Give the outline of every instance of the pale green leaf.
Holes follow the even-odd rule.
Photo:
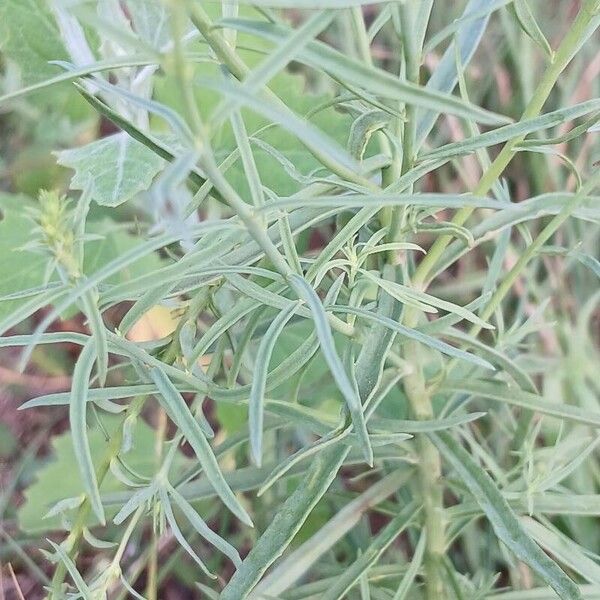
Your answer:
[[[158,368],[150,369],[151,378],[157,387],[167,412],[176,424],[193,449],[209,480],[213,485],[217,493],[226,506],[245,524],[252,526],[252,521],[226,482],[212,450],[199,424],[195,419],[180,393],[163,371]]]
[[[324,452],[314,460],[307,474],[302,479],[293,494],[288,497],[274,516],[266,530],[257,541],[221,594],[221,600],[238,600],[245,597],[256,585],[266,570],[283,553],[315,506],[328,489],[347,455],[350,449],[343,447]]]
[[[494,482],[485,470],[481,468],[468,452],[447,433],[430,433],[432,439],[446,460],[461,478],[489,520],[497,536],[516,556],[530,567],[548,584],[553,588],[562,600],[576,600],[582,598],[577,585],[561,570],[559,566],[542,551],[526,532]]]
[[[307,302],[315,323],[315,329],[320,342],[322,352],[333,377],[345,400],[352,418],[353,424],[360,441],[363,453],[368,464],[372,464],[373,456],[361,402],[357,392],[351,382],[338,355],[329,323],[323,306],[315,291],[300,275],[290,275],[290,282],[299,296]]]
[[[69,411],[69,418],[73,439],[75,454],[87,496],[94,512],[101,523],[105,523],[104,509],[100,497],[99,488],[88,440],[86,416],[87,410],[87,398],[89,382],[95,358],[96,345],[91,338],[83,348],[75,366],[70,396]]]
[[[89,190],[94,200],[100,205],[114,207],[125,202],[140,192],[149,188],[153,178],[162,168],[164,161],[153,152],[125,133],[118,133],[78,148],[62,151],[57,154],[59,163],[76,171],[70,183],[73,189]]]
[[[283,329],[298,307],[298,303],[290,303],[288,307],[282,310],[272,322],[262,338],[256,356],[256,365],[253,377],[249,401],[249,417],[250,445],[255,463],[260,466],[262,462],[262,445],[264,414],[264,397],[270,360],[276,342]]]

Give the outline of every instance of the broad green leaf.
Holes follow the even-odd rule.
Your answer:
[[[323,453],[315,459],[305,477],[303,477],[294,493],[284,502],[273,518],[265,531],[259,538],[221,594],[221,600],[238,600],[247,596],[256,585],[269,566],[279,558],[297,533],[315,506],[330,486],[350,449],[341,447]]]
[[[69,420],[72,433],[74,450],[85,490],[94,512],[101,524],[105,525],[105,518],[88,438],[86,417],[87,411],[87,396],[90,376],[96,356],[95,352],[96,348],[94,341],[90,339],[83,348],[75,366],[70,396],[69,413]]]
[[[451,434],[440,432],[429,435],[447,461],[463,481],[487,517],[499,539],[521,560],[536,572],[547,584],[551,586],[562,600],[576,600],[582,598],[577,585],[561,570],[559,566],[542,551],[527,533],[491,478],[461,445],[454,440]]]
[[[0,5],[0,48],[5,56],[14,61],[19,67],[24,85],[34,84],[57,73],[57,67],[49,64],[49,61],[65,59],[67,55],[61,39],[58,27],[46,3],[40,0],[4,0]]]
[[[118,133],[78,148],[60,151],[57,155],[60,164],[76,171],[71,181],[72,189],[89,190],[94,200],[102,206],[116,207],[141,192],[149,188],[153,178],[160,170],[164,163],[156,154],[125,133]]]
[[[167,8],[164,3],[159,0],[126,0],[126,5],[132,21],[133,28],[140,37],[154,48],[158,50],[163,50],[170,40],[170,31],[169,16]]]
[[[34,206],[32,201],[24,196],[13,196],[6,194],[0,194],[0,254],[2,258],[0,262],[0,296],[4,296],[33,287],[42,285],[44,278],[46,258],[39,254],[20,250],[30,239],[31,221],[26,215],[26,208]],[[14,310],[22,308],[23,303],[20,299],[0,301],[0,322]],[[31,300],[35,303],[37,299],[35,294]]]

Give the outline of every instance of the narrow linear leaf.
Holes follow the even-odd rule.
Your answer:
[[[98,304],[94,291],[90,290],[82,295],[82,302],[89,324],[92,336],[96,344],[96,356],[98,380],[101,386],[105,385],[108,366],[108,346],[106,334],[106,328]]]
[[[600,586],[600,566],[585,554],[589,551],[583,548],[563,534],[553,528],[548,527],[537,521],[529,517],[522,517],[521,522],[526,530],[536,541],[539,545],[553,555],[559,561],[580,575],[589,582]]]
[[[517,123],[506,125],[461,141],[448,144],[422,154],[420,160],[440,159],[467,155],[479,149],[502,143],[512,138],[523,136],[555,126],[565,122],[599,110],[600,106],[600,100],[595,99],[580,103],[570,107],[555,110],[538,117],[523,120]]]
[[[200,426],[190,411],[182,396],[164,372],[160,369],[155,367],[150,370],[150,375],[164,401],[165,407],[168,413],[192,447],[205,472],[207,477],[214,487],[218,495],[227,507],[245,524],[252,526],[252,522],[248,514],[239,502],[226,482],[211,448]]]
[[[534,570],[547,584],[551,586],[562,600],[576,600],[582,598],[578,587],[553,560],[547,556],[526,532],[509,505],[487,472],[480,467],[466,450],[447,433],[440,432],[429,434],[444,458],[454,469],[463,481],[487,517],[499,539],[521,560]]]
[[[424,433],[433,432],[460,426],[474,421],[486,415],[486,413],[480,412],[474,412],[466,415],[455,415],[440,419],[416,421],[418,420],[402,420],[398,419],[378,418],[373,417],[370,421],[376,433],[389,433],[393,432],[418,433]]]
[[[380,323],[406,337],[419,342],[446,355],[457,358],[494,371],[494,366],[488,361],[473,354],[466,352],[421,332],[417,330],[408,328],[393,320],[365,309],[346,306],[333,306],[328,308],[333,312],[339,312],[353,314]]]
[[[440,392],[461,392],[533,410],[542,414],[583,424],[591,427],[600,428],[600,412],[585,410],[577,406],[546,401],[539,395],[523,391],[513,386],[509,386],[501,382],[474,380],[449,381],[440,387]]]
[[[493,124],[507,122],[506,118],[462,101],[458,98],[404,81],[385,71],[352,59],[324,43],[317,41],[310,41],[297,55],[297,60],[317,69],[330,73],[334,78],[343,81],[352,81],[354,85],[360,86],[372,93],[385,98],[395,99],[426,108],[467,118],[484,123]],[[228,19],[223,21],[224,26],[255,35],[280,45],[292,34],[290,30],[284,27],[270,23],[240,19]]]
[[[343,447],[324,452],[316,458],[292,495],[288,497],[276,514],[265,531],[254,545],[252,549],[221,594],[221,600],[239,600],[246,597],[259,581],[266,570],[286,549],[314,507],[330,486],[350,449]]]
[[[255,463],[260,466],[262,462],[262,445],[264,414],[264,396],[266,387],[268,368],[273,350],[276,342],[284,327],[294,314],[299,305],[298,303],[291,303],[288,307],[280,312],[269,326],[260,343],[256,357],[254,374],[249,401],[249,419],[250,445]]]
[[[101,524],[105,525],[105,517],[100,495],[88,439],[86,418],[89,381],[95,359],[95,343],[91,338],[85,345],[76,363],[73,375],[69,407],[69,418],[75,454],[87,496],[94,512]]]
[[[332,519],[310,538],[287,556],[263,580],[255,590],[256,595],[279,595],[286,591],[297,581],[324,555],[341,539],[358,524],[363,515],[371,508],[384,500],[392,494],[410,478],[413,472],[409,469],[398,469],[383,478],[343,507]]]
[[[321,597],[322,600],[340,600],[353,586],[357,584],[361,576],[376,562],[386,549],[396,538],[413,520],[421,509],[413,502],[401,510],[383,529],[374,539],[373,541],[355,561],[348,567],[344,571]]]
[[[469,0],[461,18],[456,20],[448,27],[456,27],[455,40],[450,44],[433,72],[426,85],[426,89],[447,93],[452,93],[458,81],[458,70],[456,55],[460,56],[460,63],[465,68],[469,63],[481,41],[488,24],[491,10],[495,8],[492,0]],[[432,129],[439,115],[446,111],[419,111],[417,115],[416,148],[420,148]],[[430,54],[427,49],[424,54]]]
[[[196,511],[175,488],[169,486],[169,494],[180,509],[197,532],[216,548],[228,557],[237,568],[242,563],[239,554],[235,548],[219,535],[212,531]]]
[[[65,566],[72,579],[84,600],[93,600],[92,592],[85,582],[72,559],[70,558],[61,545],[57,544],[50,540],[47,540],[55,551],[57,555]]]
[[[521,28],[544,52],[550,60],[553,56],[553,52],[546,38],[542,32],[530,8],[527,0],[514,0],[510,6]]]
[[[264,193],[255,159],[251,148],[247,131],[240,110],[234,110],[231,116],[230,121],[239,152],[252,200],[255,207],[261,207],[264,203]]]
[[[346,402],[351,416],[356,433],[360,441],[363,453],[368,464],[373,465],[373,455],[365,420],[360,399],[344,368],[343,364],[337,352],[329,323],[323,306],[315,291],[306,281],[303,277],[293,274],[290,277],[290,283],[298,295],[307,302],[314,320],[316,332],[320,342],[322,352],[336,383]]]
[[[217,579],[216,575],[210,571],[188,542],[180,529],[175,518],[166,490],[162,487],[159,487],[158,492],[161,508],[164,512],[166,519],[173,534],[177,541],[193,559],[203,572],[211,579]]]
[[[426,542],[426,530],[423,530],[421,534],[408,569],[404,575],[394,595],[393,600],[405,600],[411,588],[415,578],[422,564],[423,560]]]
[[[372,274],[371,272],[360,269],[366,276],[389,294],[396,298],[401,302],[406,302],[406,298],[411,298],[420,303],[442,309],[455,314],[483,328],[490,329],[494,328],[469,310],[455,304],[436,297],[432,295],[395,282],[386,280]]]
[[[347,438],[350,432],[349,427],[345,430],[341,431],[337,430],[324,436],[310,446],[301,449],[296,452],[278,464],[258,491],[257,496],[261,496],[277,481],[295,465],[309,457],[321,452],[326,448],[336,444]]]

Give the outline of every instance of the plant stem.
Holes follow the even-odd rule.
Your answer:
[[[540,113],[560,75],[567,66],[579,48],[590,34],[590,25],[595,21],[599,21],[597,0],[591,2],[587,1],[583,5],[573,23],[555,54],[554,61],[548,66],[529,103],[521,116],[521,121],[536,117]],[[508,140],[497,157],[483,175],[473,194],[479,196],[487,194],[495,182],[502,174],[514,156],[514,147],[523,140],[525,136],[517,136]],[[443,254],[447,246],[453,238],[449,234],[438,238],[419,265],[414,276],[414,283],[424,287],[429,274]],[[451,222],[457,225],[462,226],[474,211],[472,207],[464,207],[458,211]],[[413,325],[418,313],[411,311],[413,316],[407,325],[411,326],[411,320]]]
[[[600,182],[600,173],[596,173],[564,206],[559,213],[552,218],[542,230],[531,244],[529,244],[497,288],[479,316],[485,321],[492,316],[510,290],[529,262],[542,247],[570,216],[580,203],[584,201],[587,197]],[[469,336],[477,336],[483,328],[479,325],[474,325],[469,332]]]
[[[96,472],[97,482],[101,485],[109,470],[112,460],[117,457],[121,449],[123,438],[123,427],[127,416],[139,414],[143,404],[143,397],[139,397],[132,402],[126,411],[120,424],[110,441],[109,446]],[[76,557],[91,510],[91,505],[87,496],[79,508],[75,522],[69,535],[66,540],[66,545],[68,549],[68,555],[72,560]],[[62,588],[67,571],[65,564],[61,561],[57,566],[54,572],[50,587],[49,600],[61,600],[65,597]]]
[[[445,536],[445,517],[443,501],[443,487],[441,481],[441,458],[436,447],[426,435],[417,435],[415,441],[419,458],[418,469],[419,485],[423,506],[424,524],[427,537],[425,552],[426,593],[429,600],[437,600],[444,597],[444,581],[442,571],[446,543]],[[421,365],[417,359],[419,348],[418,343],[412,342],[407,345],[405,357],[411,361],[414,370],[404,378],[404,389],[409,401],[414,418],[418,420],[429,420],[435,418]]]
[[[442,571],[442,559],[445,552],[445,521],[443,503],[443,489],[441,483],[441,458],[437,449],[425,436],[418,436],[416,441],[419,454],[419,481],[424,504],[425,525],[427,533],[425,556],[426,580],[426,591],[428,600],[437,600],[444,597],[444,587]],[[589,26],[595,15],[589,2],[583,6],[556,53],[554,61],[550,64],[523,114],[522,119],[532,118],[540,113],[558,78],[589,33]],[[407,344],[405,357],[413,362],[414,372],[405,378],[404,389],[416,419],[430,419],[434,417],[430,395],[425,385],[424,375],[416,359],[419,349],[415,342]],[[485,172],[473,194],[485,196],[513,158],[515,147],[525,136],[517,136],[507,142],[498,156]],[[443,254],[453,236],[439,237],[416,269],[412,283],[418,288],[424,288],[429,274]],[[509,274],[492,298],[482,318],[488,318],[514,281],[519,272],[536,250],[530,248]],[[546,227],[546,234],[540,235],[536,241],[546,239],[568,216],[562,212]],[[405,312],[405,324],[410,327],[416,326],[421,312],[408,306]],[[457,212],[453,220],[455,225],[463,225],[472,213],[473,208],[465,207]]]
[[[241,81],[252,71],[228,43],[220,32],[213,24],[208,15],[201,6],[200,2],[192,2],[188,0],[187,5],[190,11],[190,19],[202,35],[215,54],[219,61],[223,63],[235,78]],[[379,187],[361,174],[356,172],[351,168],[342,164],[322,151],[317,145],[305,143],[306,147],[317,160],[332,172],[344,180],[352,182],[377,192]],[[292,113],[286,104],[266,86],[263,90],[263,98],[284,113]]]
[[[417,435],[415,441],[419,459],[418,466],[418,485],[423,505],[423,516],[426,535],[426,544],[424,561],[426,597],[430,600],[437,600],[445,597],[443,570],[443,559],[445,551],[445,519],[443,501],[443,487],[441,483],[441,460],[438,450],[426,435]],[[414,418],[418,420],[428,420],[434,417],[422,367],[419,357],[420,347],[418,343],[412,341],[406,344],[403,356],[411,363],[412,371],[403,379],[403,386]],[[412,0],[407,0],[397,6],[403,50],[406,79],[414,83],[419,83],[420,68],[422,48],[415,35],[415,5]],[[413,168],[414,160],[417,117],[416,107],[408,104],[405,108],[407,122],[399,124],[399,132],[402,138],[402,154],[400,168],[400,175],[405,174]],[[401,208],[392,209],[390,227],[388,238],[389,242],[397,241],[401,218]],[[388,257],[388,261],[398,261],[392,252]]]
[[[148,566],[146,590],[146,596],[148,600],[157,600],[158,594],[158,583],[157,579],[158,567],[158,556],[160,537],[159,532],[153,528],[150,555],[148,561]],[[165,411],[159,406],[157,417],[158,421],[155,438],[155,463],[157,471],[160,469],[162,461],[164,444],[167,426],[167,416]]]

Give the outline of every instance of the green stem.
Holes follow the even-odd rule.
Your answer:
[[[202,35],[215,54],[219,61],[223,63],[235,78],[241,81],[252,71],[228,43],[217,28],[213,24],[208,15],[201,6],[201,2],[191,2],[187,1],[190,12],[190,18],[192,22]],[[342,164],[321,151],[318,146],[305,142],[306,147],[317,160],[332,172],[344,180],[358,184],[376,192],[380,188],[361,174]],[[274,93],[268,88],[263,89],[263,98],[285,113],[292,113],[286,104]]]
[[[144,399],[139,397],[132,402],[126,411],[120,424],[110,441],[109,446],[96,471],[97,482],[101,485],[109,470],[112,460],[117,457],[121,449],[123,438],[123,427],[127,416],[139,414],[143,404]],[[75,561],[91,511],[91,505],[87,496],[78,510],[75,522],[66,541],[69,557]],[[61,600],[65,597],[62,589],[67,571],[65,565],[61,560],[53,573],[48,600]]]
[[[558,79],[581,45],[590,36],[590,26],[594,20],[598,20],[598,14],[599,4],[597,0],[592,2],[588,0],[584,4],[555,54],[554,61],[548,66],[529,103],[521,116],[521,120],[533,118],[539,115]],[[514,147],[523,140],[525,136],[517,136],[507,141],[500,153],[483,175],[473,194],[479,197],[487,194],[496,181],[502,174],[514,156]],[[446,235],[438,238],[420,264],[415,273],[414,283],[424,287],[430,273],[443,254],[453,236]],[[474,209],[470,207],[464,207],[457,212],[452,222],[457,225],[462,226],[471,215]],[[418,314],[411,310],[411,319],[407,322],[408,326],[414,325]]]
[[[529,244],[497,288],[492,296],[481,312],[480,317],[485,321],[489,319],[497,309],[516,281],[530,261],[544,245],[565,222],[600,182],[600,173],[596,173],[564,206],[547,224],[531,244]],[[469,336],[477,336],[483,328],[479,325],[474,325],[469,332]]]
[[[415,441],[419,458],[418,469],[419,486],[423,505],[424,524],[427,537],[425,551],[425,586],[428,600],[436,600],[444,598],[443,558],[446,550],[446,521],[443,500],[441,458],[438,450],[426,435],[417,435]],[[433,409],[428,391],[425,386],[424,374],[420,363],[417,359],[420,348],[416,342],[407,343],[405,357],[412,362],[413,372],[404,377],[404,390],[408,398],[413,416],[418,420],[430,420],[434,418]]]
[[[158,567],[158,554],[159,548],[160,534],[155,527],[152,532],[152,538],[148,565],[146,591],[146,596],[148,600],[157,600],[158,596],[158,583],[157,579]],[[155,462],[156,470],[159,471],[161,467],[167,426],[167,416],[165,411],[160,407],[158,407],[158,422],[155,437]]]
[[[173,45],[174,73],[182,96],[183,108],[185,114],[186,120],[194,133],[197,133],[201,128],[201,120],[196,101],[193,92],[194,88],[193,83],[194,71],[193,67],[186,59],[183,48],[181,43],[185,33],[186,17],[187,17],[185,9],[179,0],[171,0],[171,27],[174,41]]]
[[[443,572],[443,560],[446,548],[445,519],[443,500],[443,486],[441,482],[441,459],[437,449],[426,435],[417,435],[415,442],[419,460],[418,467],[418,485],[423,506],[423,517],[426,534],[426,542],[424,562],[426,596],[428,600],[436,600],[446,597]],[[414,418],[420,420],[429,420],[434,418],[433,409],[431,404],[421,361],[419,360],[420,346],[417,342],[410,342],[405,346],[403,357],[411,364],[412,370],[403,380],[403,386]],[[415,4],[413,0],[407,0],[396,7],[402,38],[405,74],[406,79],[414,83],[419,83],[422,48],[422,40],[417,40],[415,30]],[[414,164],[417,115],[416,107],[412,105],[405,106],[406,122],[401,124],[399,129],[402,137],[402,153],[400,169],[400,176],[411,170]],[[388,241],[398,241],[401,221],[402,210],[398,207],[392,210]],[[390,261],[396,261],[395,252],[387,256]]]
[[[419,436],[416,441],[419,454],[419,479],[424,505],[425,524],[427,535],[425,558],[427,599],[434,600],[444,597],[443,568],[442,558],[445,552],[445,520],[443,506],[443,488],[441,484],[441,459],[437,448],[424,436]],[[555,55],[555,60],[548,68],[523,114],[522,119],[532,118],[540,113],[558,78],[589,33],[590,23],[595,16],[589,2],[584,5]],[[404,388],[414,415],[416,419],[430,419],[434,417],[430,395],[425,385],[424,375],[417,359],[419,348],[415,342],[407,344],[405,357],[412,359],[414,372],[405,378]],[[572,201],[560,214],[556,216],[518,262],[491,299],[482,318],[489,318],[529,259],[568,216],[578,202]],[[498,156],[485,172],[473,194],[485,196],[513,158],[515,147],[525,136],[517,136],[507,142]],[[417,268],[412,283],[418,288],[424,288],[429,274],[443,254],[453,236],[443,236],[438,238]],[[405,311],[405,324],[409,327],[415,327],[419,318],[419,310],[409,307]],[[455,225],[463,225],[474,210],[466,207],[457,212],[453,220]],[[597,11],[599,2],[595,1],[594,5]]]

